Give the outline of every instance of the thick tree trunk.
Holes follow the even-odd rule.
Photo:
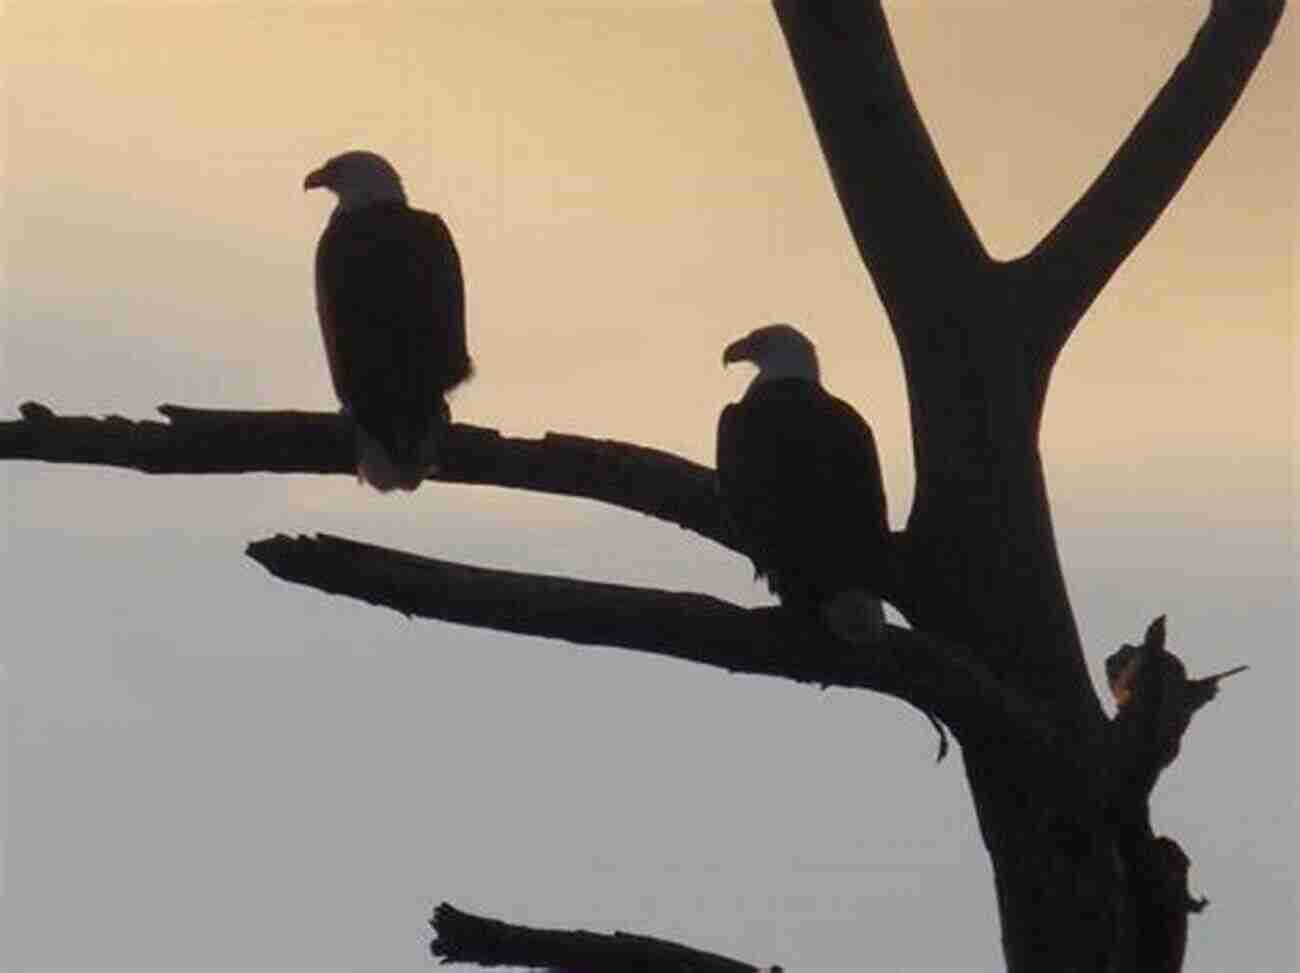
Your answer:
[[[1058,738],[1045,766],[1027,767],[1016,741],[964,741],[965,766],[984,839],[994,865],[1009,970],[1107,971],[1124,923],[1123,880],[1102,809],[1091,796],[1089,754],[1100,753],[1107,722],[1090,684],[1056,552],[1041,463],[1033,434],[1038,406],[1021,364],[1025,350],[965,332],[966,342],[906,354],[920,488],[906,534],[907,590],[917,597],[907,608],[911,624],[975,646],[999,679],[1009,682],[1052,713]]]
[[[1037,438],[1051,370],[1064,341],[1107,280],[1158,217],[1233,106],[1282,13],[1282,2],[1215,2],[1190,52],[1094,185],[1036,250],[1018,262],[1000,263],[988,257],[949,182],[907,88],[880,1],[776,0],[774,4],[849,228],[890,318],[904,363],[912,422],[917,485],[912,513],[900,544],[905,577],[900,607],[914,626],[969,645],[1000,681],[1052,714],[1053,741],[1028,760],[1020,740],[962,736],[969,783],[993,866],[1009,971],[1120,971],[1181,968],[1182,940],[1150,929],[1169,917],[1166,867],[1145,868],[1155,859],[1144,790],[1113,787],[1114,732],[1090,683],[1055,544]]]

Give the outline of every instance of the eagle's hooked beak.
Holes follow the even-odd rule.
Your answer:
[[[730,343],[724,350],[722,357],[722,363],[724,367],[733,363],[752,360],[752,350],[750,342],[750,335]]]
[[[324,168],[320,168],[308,174],[305,179],[303,185],[304,191],[327,186],[326,177]]]

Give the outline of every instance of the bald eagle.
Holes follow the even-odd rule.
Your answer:
[[[789,610],[821,618],[838,635],[851,641],[870,641],[879,634],[885,621],[880,596],[888,561],[889,534],[880,464],[871,428],[849,404],[829,394],[820,384],[818,359],[812,342],[787,323],[761,327],[725,348],[723,365],[749,360],[759,369],[741,400],[724,407],[718,423],[716,464],[722,509],[752,557],[756,572]]]
[[[397,172],[382,156],[366,151],[349,151],[334,158],[305,177],[304,189],[325,187],[337,195],[337,204],[317,246],[315,268],[317,310],[334,388],[345,413],[354,419],[358,440],[358,478],[381,491],[414,489],[437,465],[438,441],[451,418],[445,395],[469,377],[473,369],[466,342],[463,281],[459,257],[448,228],[438,215],[410,207]]]

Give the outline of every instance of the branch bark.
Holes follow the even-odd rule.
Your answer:
[[[277,577],[400,611],[404,614],[517,633],[641,651],[722,668],[732,672],[776,676],[827,686],[866,689],[892,694],[943,720],[966,746],[991,740],[1032,753],[1048,753],[1056,744],[1049,716],[1004,686],[963,646],[913,630],[888,625],[881,641],[868,647],[853,646],[801,625],[779,608],[746,609],[711,596],[484,568],[410,554],[329,535],[290,537],[281,535],[250,544],[246,553]]]
[[[1025,260],[1016,276],[1023,288],[1030,320],[1040,320],[1045,331],[1045,354],[1053,361],[1079,320],[1114,273],[1161,216],[1231,112],[1270,41],[1284,7],[1284,0],[1217,0],[1186,55],[1097,179]]]
[[[880,3],[837,0],[774,0],[773,6],[788,46],[838,198],[858,248],[897,333],[921,319],[933,320],[936,303],[951,310],[970,294],[964,284],[968,275],[987,269],[991,263],[942,165],[909,90]],[[944,287],[935,287],[932,267],[947,267]]]
[[[430,923],[436,935],[430,946],[432,954],[446,962],[472,963],[484,966],[517,966],[548,969],[560,973],[735,973],[761,973],[759,967],[664,940],[620,932],[603,934],[580,930],[539,929],[472,915],[444,902],[437,907]],[[781,967],[771,967],[769,973],[780,973]]]
[[[130,420],[122,417],[59,416],[37,402],[20,406],[21,420],[0,422],[0,459],[27,459],[58,463],[83,463],[127,468],[150,474],[228,474],[249,472],[351,474],[355,471],[355,448],[350,420],[340,414],[315,412],[210,410],[168,405],[158,407],[168,422]],[[442,471],[433,479],[444,482],[493,485],[601,501],[673,523],[739,552],[744,552],[723,521],[712,469],[667,452],[622,442],[551,433],[538,440],[505,436],[495,429],[453,423],[444,446]]]
[[[338,413],[201,409],[164,403],[158,410],[168,421],[134,420],[115,415],[104,417],[58,415],[39,402],[22,403],[19,420],[0,421],[0,458],[117,467],[154,475],[269,473],[354,474],[355,447],[350,419]],[[429,479],[434,482],[487,485],[598,501],[671,523],[747,557],[742,541],[728,527],[717,499],[714,470],[675,454],[630,443],[551,432],[538,439],[505,436],[496,429],[453,423],[443,444],[442,469]],[[906,588],[898,564],[881,594],[909,617],[916,599]]]

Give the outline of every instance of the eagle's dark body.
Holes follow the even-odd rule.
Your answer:
[[[865,421],[850,405],[826,392],[819,383],[800,378],[779,378],[753,383],[741,400],[725,407],[720,416],[717,439],[717,472],[724,511],[749,551],[756,569],[786,606],[813,613],[838,593],[857,588],[878,594],[883,585],[889,539],[885,496],[874,438]]]
[[[440,217],[399,203],[384,203],[350,211],[336,210],[320,240],[316,257],[317,300],[324,341],[336,393],[359,427],[381,444],[397,468],[413,470],[422,460],[426,443],[446,421],[445,393],[468,378],[472,369],[466,342],[463,282],[458,254],[448,229]]]
[[[357,429],[358,477],[381,491],[415,489],[437,466],[438,449],[451,414],[445,396],[472,373],[467,347],[464,289],[459,255],[446,225],[439,216],[410,207],[398,173],[380,154],[356,149],[333,158],[305,178],[304,189],[326,188],[337,196],[337,204],[319,241],[315,261],[316,304],[333,384],[343,409],[351,416]]]

